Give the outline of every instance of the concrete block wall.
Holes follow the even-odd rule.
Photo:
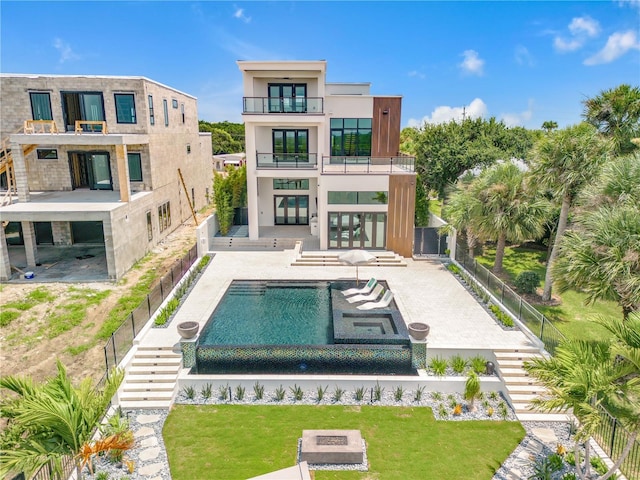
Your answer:
[[[54,245],[61,245],[68,246],[72,244],[72,238],[71,227],[70,222],[52,221],[51,223],[52,229],[52,233]]]

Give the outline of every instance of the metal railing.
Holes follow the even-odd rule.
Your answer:
[[[243,113],[264,114],[323,114],[323,97],[243,97]]]
[[[415,157],[404,155],[398,155],[389,157],[353,156],[325,156],[322,160],[322,173],[391,173],[400,171],[415,172]]]
[[[317,153],[256,153],[257,163],[257,168],[274,168],[297,169],[315,169],[317,166]]]
[[[169,295],[175,286],[189,270],[197,258],[197,246],[193,245],[185,256],[177,260],[166,275],[162,277],[158,283],[140,304],[126,317],[121,325],[111,336],[103,348],[107,374],[110,368],[117,366],[126,355],[132,346],[135,337],[146,323]]]
[[[507,309],[516,317],[538,338],[543,342],[545,349],[553,356],[557,347],[566,337],[549,320],[486,268],[478,263],[476,259],[468,255],[466,246],[458,243],[456,247],[455,259],[471,277],[490,292]],[[614,462],[621,454],[631,435],[614,416],[613,416],[600,405],[599,410],[602,421],[600,427],[594,436],[599,445]],[[620,470],[630,479],[640,480],[640,440],[635,440],[632,450],[622,463]]]

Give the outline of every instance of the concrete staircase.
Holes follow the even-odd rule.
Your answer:
[[[260,238],[257,240],[251,240],[246,237],[214,237],[210,239],[209,249],[216,251],[279,251],[293,249],[298,240],[294,238]]]
[[[304,252],[300,253],[291,265],[294,266],[344,266],[346,264],[337,259],[342,252],[333,253],[322,251],[317,252]],[[398,255],[394,252],[380,251],[381,252],[368,251],[377,257],[375,260],[367,264],[360,265],[360,267],[375,266],[394,266],[407,267],[404,257]]]
[[[118,392],[119,406],[124,409],[146,409],[169,408],[176,394],[177,380],[181,366],[182,358],[180,354],[174,353],[171,347],[149,347],[139,346],[126,372],[125,378]]]
[[[534,378],[529,376],[523,367],[523,363],[534,358],[542,356],[537,348],[507,349],[500,349],[494,350],[498,372],[504,382],[510,403],[520,421],[563,421],[567,420],[567,415],[563,414],[548,413],[530,408],[532,400],[545,392],[545,388]]]

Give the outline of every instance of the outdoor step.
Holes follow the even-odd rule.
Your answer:
[[[163,409],[168,408],[172,405],[170,400],[154,400],[152,401],[120,401],[119,405],[122,409],[127,410],[148,409]]]
[[[530,375],[522,368],[510,368],[506,367],[508,368],[499,368],[502,377],[519,377],[523,376],[527,377]]]
[[[177,371],[171,374],[155,374],[151,373],[146,370],[142,372],[132,372],[129,370],[126,375],[127,380],[129,380],[133,383],[175,383],[177,379],[178,373]]]
[[[144,365],[155,366],[166,366],[175,365],[179,366],[181,362],[181,356],[165,357],[153,358],[143,357],[139,357],[136,355],[130,364],[133,366],[140,366]]]
[[[543,393],[547,390],[544,386],[535,384],[533,385],[514,385],[506,384],[506,388],[509,394],[533,394],[538,395]]]
[[[526,376],[502,376],[503,380],[506,385],[540,385],[535,378]]]
[[[128,368],[127,373],[130,374],[156,374],[154,375],[163,374],[172,374],[177,375],[179,371],[180,367],[179,365],[159,365],[155,366],[147,365],[133,365]]]
[[[540,353],[539,349],[535,347],[521,347],[516,349],[512,348],[499,348],[493,349],[493,350],[496,355],[500,353]]]
[[[170,352],[174,350],[174,346],[160,345],[139,345],[137,349],[137,352],[144,351],[166,351]]]
[[[537,394],[509,393],[509,396],[513,404],[518,404],[523,403],[527,404],[530,403],[533,399],[538,398]]]
[[[523,361],[521,360],[515,360],[497,359],[497,361],[496,361],[498,365],[501,369],[510,368],[522,368],[523,366]]]
[[[177,354],[169,349],[162,350],[158,349],[148,350],[142,350],[138,349],[135,354],[135,358],[181,358],[181,355]]]
[[[514,352],[510,351],[508,352],[494,352],[497,361],[507,360],[510,361],[517,361],[515,360],[525,361],[530,360],[534,358],[542,357],[539,352]]]
[[[136,392],[159,391],[173,391],[176,385],[172,382],[166,382],[156,383],[146,382],[142,383],[134,382],[127,382],[122,385],[121,390],[131,392],[138,391]]]
[[[118,396],[121,401],[137,401],[160,400],[166,400],[170,401],[173,397],[174,393],[172,389],[171,391],[162,391],[140,392],[121,392]]]
[[[516,413],[518,420],[523,421],[558,422],[566,422],[569,415],[565,414],[545,413],[541,412],[527,411],[529,412]]]

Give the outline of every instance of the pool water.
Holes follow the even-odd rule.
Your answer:
[[[279,282],[233,281],[203,330],[200,339],[200,344],[213,345],[325,345],[333,343],[331,283],[326,281],[318,282]]]

